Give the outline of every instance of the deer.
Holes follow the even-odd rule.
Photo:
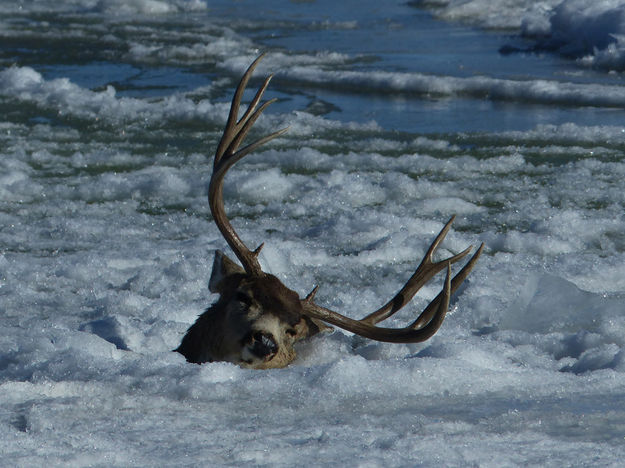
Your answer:
[[[176,351],[192,363],[223,361],[237,364],[244,368],[259,369],[284,368],[296,359],[295,343],[330,329],[329,324],[370,340],[394,343],[418,343],[430,339],[441,327],[449,307],[450,297],[467,277],[477,262],[484,247],[483,243],[455,276],[451,278],[451,265],[466,257],[472,249],[472,245],[460,253],[439,261],[433,261],[433,255],[451,228],[455,215],[447,222],[431,244],[416,270],[395,296],[383,306],[358,321],[315,303],[316,287],[303,299],[275,276],[262,270],[258,259],[263,243],[251,251],[243,242],[229,221],[224,208],[223,189],[225,175],[233,165],[262,145],[287,132],[288,126],[255,141],[240,149],[241,144],[258,118],[276,99],[269,100],[259,105],[273,75],[265,79],[240,119],[238,115],[244,91],[254,71],[264,54],[260,54],[252,63],[242,76],[234,94],[224,131],[216,149],[208,191],[208,200],[213,219],[223,237],[239,261],[240,266],[218,249],[215,253],[209,285],[210,292],[219,294],[217,301],[205,310],[188,329]],[[389,328],[377,325],[402,309],[429,280],[442,270],[446,271],[443,288],[414,321],[403,328]]]

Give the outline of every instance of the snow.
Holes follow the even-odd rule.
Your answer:
[[[625,2],[621,0],[603,0],[599,1],[575,0],[514,1],[502,0],[451,0],[428,3],[438,15],[446,19],[463,21],[489,28],[507,28],[520,30],[525,37],[535,38],[535,50],[555,50],[566,56],[573,57],[585,66],[622,71],[625,64]]]
[[[213,21],[203,2],[125,2],[134,11],[116,15],[117,2],[20,2],[28,18],[50,11],[49,30],[15,20],[19,1],[3,4],[5,37],[62,37],[68,13],[86,37],[101,30],[94,17],[111,22],[102,57],[110,57],[110,44],[124,43],[123,63],[66,65],[28,59],[0,48],[0,335],[0,451],[5,466],[291,466],[295,464],[362,466],[618,466],[625,457],[625,229],[623,93],[618,76],[588,74],[583,57],[599,57],[609,49],[588,49],[572,62],[582,75],[533,73],[519,53],[515,73],[424,73],[408,57],[400,68],[380,66],[368,54],[321,48],[305,52],[271,47],[257,75],[277,71],[267,95],[280,99],[256,125],[257,135],[288,125],[289,131],[233,167],[225,182],[226,209],[243,240],[251,247],[265,241],[260,263],[303,297],[318,283],[317,303],[357,318],[380,306],[407,280],[435,235],[454,212],[458,216],[440,251],[441,258],[485,241],[486,251],[456,298],[440,332],[424,344],[387,344],[368,341],[339,330],[318,336],[298,346],[298,359],[287,369],[254,372],[225,363],[190,365],[174,350],[189,325],[215,298],[207,289],[214,249],[228,249],[210,217],[205,194],[212,154],[226,118],[233,83],[260,46],[259,32],[274,33],[275,21],[262,19],[233,29]],[[573,48],[576,28],[585,29],[598,48],[600,31],[586,27],[621,5],[617,2],[488,2],[476,2],[436,2],[441,15],[489,27],[512,27],[546,37],[555,33]],[[443,279],[439,274],[389,325],[407,324],[441,290]],[[358,31],[370,24],[341,17],[312,36]],[[342,109],[313,115],[304,110],[309,102],[324,103]],[[285,36],[301,34],[300,23],[287,17],[280,25]],[[519,113],[535,116],[531,127],[499,118]],[[438,121],[433,107],[452,109]],[[483,130],[466,130],[473,119]]]

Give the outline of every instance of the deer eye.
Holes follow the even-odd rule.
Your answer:
[[[295,329],[291,328],[290,328],[286,330],[286,334],[287,334],[293,337],[297,335],[297,331]]]
[[[244,304],[249,307],[250,306],[252,302],[252,298],[248,295],[242,292],[238,291],[235,295],[235,300]]]

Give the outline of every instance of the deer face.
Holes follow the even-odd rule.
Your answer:
[[[293,344],[298,340],[308,335],[308,327],[302,313],[302,308],[298,295],[293,291],[287,288],[274,276],[251,277],[247,275],[236,274],[224,279],[220,302],[225,302],[225,312],[224,333],[231,336],[223,338],[232,344],[230,351],[230,360],[243,366],[260,369],[287,366],[296,356]]]
[[[315,323],[303,314],[303,308],[298,295],[280,282],[275,276],[267,274],[260,276],[249,275],[221,252],[217,250],[208,289],[220,294],[219,301],[198,318],[195,324],[191,326],[177,351],[181,352],[190,362],[227,361],[251,368],[262,369],[284,367],[293,361],[295,357],[294,342],[318,332],[323,325]],[[195,338],[202,336],[201,340]]]

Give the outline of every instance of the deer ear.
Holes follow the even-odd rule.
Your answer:
[[[209,283],[209,290],[214,293],[221,293],[222,291],[221,284],[223,279],[234,274],[244,274],[245,270],[230,259],[220,250],[216,250],[214,260],[211,276]]]

